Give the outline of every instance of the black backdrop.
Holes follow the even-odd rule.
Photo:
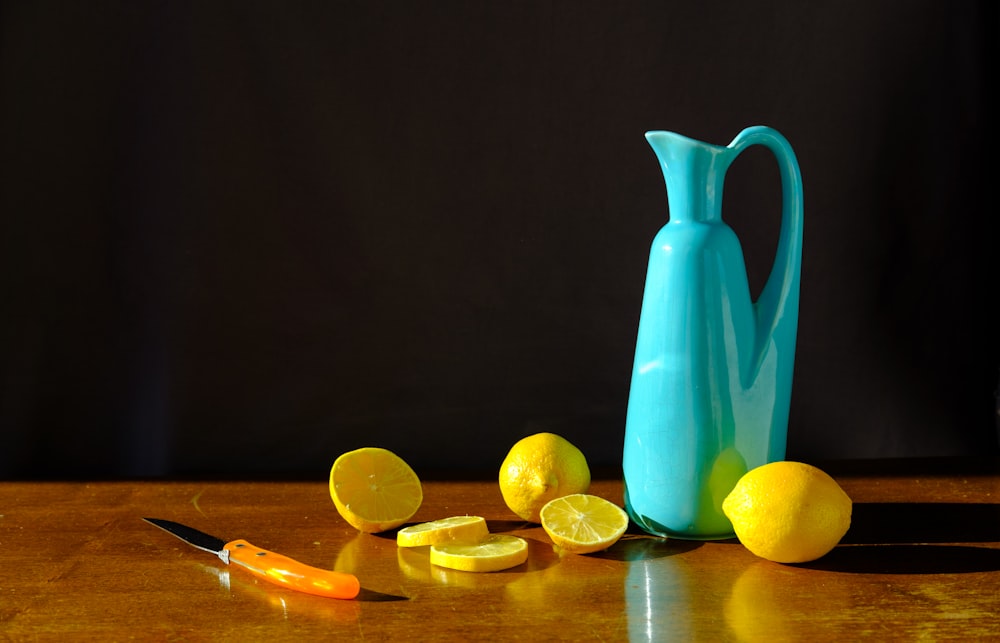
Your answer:
[[[800,328],[787,455],[808,460],[997,452],[998,265],[994,162],[997,13],[994,2],[652,2],[178,2],[114,2],[5,2],[0,5],[0,409],[2,477],[324,474],[338,453],[368,444],[392,448],[419,469],[496,467],[515,439],[540,429],[559,432],[581,447],[595,467],[619,465],[633,347],[650,240],[668,216],[662,175],[642,133],[666,129],[725,145],[745,126],[762,123],[779,129],[796,149],[804,178],[806,213]],[[768,152],[752,149],[738,159],[727,179],[724,216],[743,240],[752,286],[759,289],[773,258],[779,206],[777,170]]]

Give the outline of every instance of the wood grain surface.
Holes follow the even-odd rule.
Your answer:
[[[359,534],[336,514],[324,480],[281,482],[200,481],[78,482],[0,482],[0,638],[12,640],[202,641],[303,640],[574,640],[578,641],[757,640],[1000,640],[1000,467],[997,462],[927,461],[918,466],[878,463],[828,467],[856,503],[852,527],[839,547],[815,563],[783,566],[754,557],[735,540],[705,543],[656,539],[632,530],[606,553],[559,556],[541,527],[518,520],[506,507],[493,480],[426,480],[424,502],[414,522],[461,514],[483,515],[492,531],[517,534],[529,540],[529,562],[508,571],[480,575],[431,566],[426,548],[397,549],[394,534]],[[225,539],[241,538],[314,566],[353,572],[363,587],[357,600],[334,600],[296,593],[264,582],[143,522],[143,515],[179,521]],[[594,481],[591,492],[621,504],[622,483],[614,478]]]

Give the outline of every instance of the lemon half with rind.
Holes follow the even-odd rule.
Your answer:
[[[331,469],[329,487],[331,496],[338,512],[347,522],[362,532],[377,533],[401,526],[416,513],[422,502],[422,487],[419,479],[411,467],[401,458],[387,449],[375,447],[366,447],[342,454],[335,461]]]
[[[555,545],[566,552],[578,554],[588,554],[606,549],[618,541],[628,528],[629,520],[625,511],[613,503],[601,497],[587,494],[572,494],[548,502],[540,512],[542,526]]]

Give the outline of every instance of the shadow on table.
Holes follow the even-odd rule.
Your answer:
[[[855,503],[851,527],[839,546],[819,560],[797,566],[821,570],[860,573],[913,574],[960,573],[1000,571],[1000,549],[976,546],[969,543],[1000,543],[1000,504],[976,503]]]
[[[851,528],[842,540],[842,544],[884,544],[897,543],[906,544],[1000,542],[1000,504],[976,503],[854,503]]]
[[[891,544],[867,546],[839,546],[819,560],[793,566],[833,572],[879,574],[950,574],[1000,571],[1000,549],[963,545],[909,545]]]
[[[667,557],[693,550],[703,545],[701,541],[690,541],[666,538],[662,538],[641,533],[632,525],[629,531],[617,542],[606,550],[590,554],[591,557],[620,561],[635,561],[648,560]]]
[[[379,592],[362,587],[356,599],[356,600],[366,602],[392,602],[409,600],[408,597],[404,596],[390,594]]]

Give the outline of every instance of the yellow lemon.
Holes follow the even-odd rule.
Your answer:
[[[397,527],[404,523],[416,513],[422,503],[422,488],[418,477],[407,463],[394,453],[383,448],[368,447],[344,453],[336,459],[331,469],[329,485],[331,496],[338,512],[351,525],[363,532],[376,533]]]
[[[504,570],[524,563],[528,556],[528,546],[525,540],[515,536],[503,534],[491,534],[478,543],[455,543],[432,545],[430,549],[430,562],[434,565],[462,571],[487,572]]]
[[[510,509],[524,520],[540,522],[540,510],[549,501],[562,496],[587,492],[590,484],[590,471],[585,457],[581,451],[563,437],[550,433],[539,433],[521,439],[510,450],[503,462],[499,474],[499,484],[505,502]]]
[[[488,535],[488,528],[484,518],[477,516],[456,516],[405,527],[397,532],[397,546],[402,547],[414,547],[456,542],[476,543]]]
[[[784,563],[797,563],[815,560],[825,555],[837,545],[850,527],[852,501],[836,482],[827,474],[816,467],[799,462],[781,461],[757,467],[744,475],[723,502],[723,511],[732,523],[738,539],[754,554],[768,560]]]
[[[540,512],[541,524],[555,545],[570,553],[585,554],[606,549],[619,540],[627,529],[629,521],[626,513],[623,509],[601,497],[584,494],[573,494],[558,498],[547,503]]]

